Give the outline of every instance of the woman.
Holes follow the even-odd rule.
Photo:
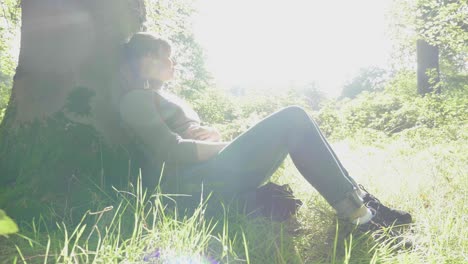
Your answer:
[[[267,117],[231,142],[222,142],[219,132],[214,128],[201,126],[198,116],[184,104],[163,92],[160,87],[174,76],[174,63],[171,57],[171,47],[168,42],[147,33],[137,33],[126,43],[124,56],[128,81],[126,90],[120,99],[120,113],[122,121],[128,130],[146,150],[147,155],[159,164],[165,162],[163,186],[165,192],[191,194],[199,192],[202,184],[205,192],[212,192],[226,199],[238,196],[256,188],[272,175],[288,154],[301,174],[327,201],[336,211],[340,218],[358,225],[363,230],[375,230],[394,224],[406,224],[412,221],[409,213],[388,208],[380,203],[375,197],[360,189],[341,164],[315,122],[311,120],[304,110],[296,106],[287,107]]]

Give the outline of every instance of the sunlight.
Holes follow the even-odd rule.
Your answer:
[[[194,24],[196,37],[205,49],[207,58],[207,66],[219,84],[224,87],[241,86],[257,87],[262,86],[281,86],[293,84],[298,85],[316,81],[319,87],[331,97],[339,94],[343,83],[350,78],[362,67],[374,66],[385,67],[391,44],[389,39],[385,34],[385,12],[390,0],[374,1],[370,0],[352,1],[326,1],[294,0],[290,1],[246,0],[231,1],[223,0],[212,1],[206,0],[198,0],[198,14],[195,19]]]

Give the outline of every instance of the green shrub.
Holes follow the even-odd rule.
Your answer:
[[[447,126],[460,126],[466,123],[468,119],[468,95],[466,92],[468,85],[458,88],[448,87],[445,91],[440,94],[428,94],[423,97],[413,94],[416,90],[411,80],[407,79],[409,75],[402,76],[398,76],[385,91],[379,92],[364,92],[352,100],[346,99],[338,101],[333,101],[324,106],[316,115],[319,123],[326,135],[336,138],[343,138],[351,136],[361,129],[372,129],[390,135],[409,129],[421,127],[432,128],[439,128]],[[413,85],[413,90],[408,89]]]
[[[16,223],[8,216],[6,214],[3,210],[0,209],[0,236],[5,235],[12,234],[18,232],[18,227]]]
[[[235,102],[225,94],[220,91],[212,89],[207,89],[204,93],[199,93],[197,97],[191,100],[191,104],[196,112],[199,114],[203,122],[210,124],[213,124],[227,122],[237,119],[240,114],[238,110],[235,106]]]

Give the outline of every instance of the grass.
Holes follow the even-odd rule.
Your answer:
[[[334,148],[353,177],[387,204],[410,211],[414,215],[415,224],[404,234],[416,242],[413,249],[397,251],[391,244],[377,243],[369,236],[354,234],[348,237],[335,219],[333,211],[325,201],[298,173],[289,160],[274,177],[275,182],[290,184],[296,194],[304,203],[296,218],[288,222],[278,223],[259,218],[251,219],[225,208],[223,216],[211,220],[206,215],[206,200],[189,216],[169,210],[165,210],[164,195],[157,193],[151,196],[137,187],[129,192],[116,192],[120,202],[112,208],[105,204],[94,212],[88,211],[77,226],[69,226],[59,222],[55,228],[50,228],[40,219],[21,227],[21,233],[7,238],[0,238],[0,262],[5,263],[467,263],[468,236],[466,199],[468,191],[466,133],[461,132],[462,136],[455,140],[442,137],[416,138],[404,135],[383,141],[362,143],[361,139],[356,139],[333,143]]]

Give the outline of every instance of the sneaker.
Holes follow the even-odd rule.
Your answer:
[[[403,237],[400,233],[395,230],[393,225],[389,225],[383,217],[377,211],[372,208],[368,208],[372,211],[373,215],[372,219],[366,223],[356,225],[356,230],[363,233],[369,233],[373,237],[376,242],[387,244],[396,249],[409,249],[413,247],[413,242]]]
[[[379,199],[378,199],[367,191],[360,183],[359,187],[364,193],[363,200],[365,205],[369,208],[374,210],[385,225],[389,226],[396,225],[404,225],[412,223],[412,219],[411,214],[405,211],[390,208],[382,204]]]
[[[364,233],[369,232],[381,232],[391,227],[380,217],[378,215],[377,211],[372,208],[369,208],[372,213],[372,219],[367,222],[363,224],[359,224],[361,223],[356,224],[356,229]]]

